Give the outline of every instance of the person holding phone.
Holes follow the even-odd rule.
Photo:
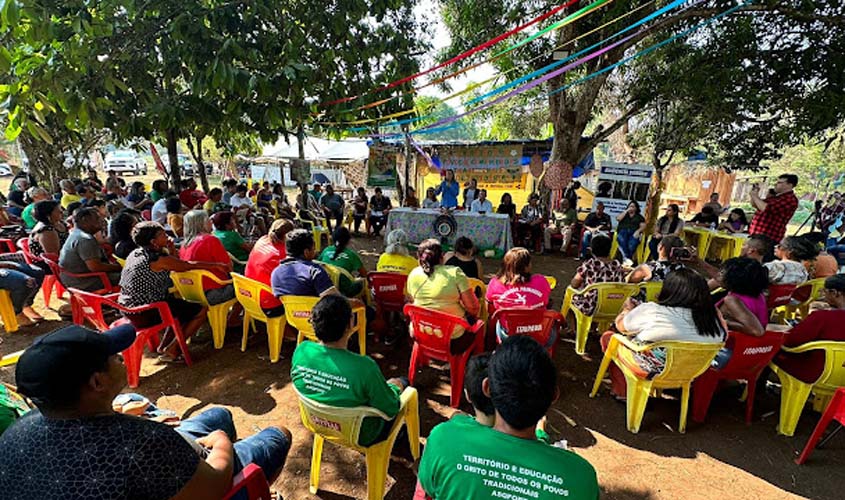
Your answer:
[[[617,216],[617,226],[616,237],[619,244],[619,248],[622,252],[626,265],[631,265],[643,235],[646,225],[645,219],[641,214],[641,209],[638,202],[633,200],[628,203],[625,211],[621,213]]]
[[[784,174],[778,177],[773,189],[774,193],[763,199],[759,196],[760,187],[756,183],[751,190],[751,201],[757,211],[751,222],[749,233],[753,235],[762,234],[776,241],[781,241],[786,233],[786,227],[799,205],[798,200],[793,191],[798,182],[798,177],[793,174]]]
[[[596,235],[603,232],[607,232],[611,230],[612,224],[610,216],[605,211],[605,206],[603,202],[597,202],[595,211],[590,213],[586,218],[584,222],[584,229],[581,244],[581,249],[579,255],[575,260],[582,260],[587,258],[587,249],[589,248],[592,238]]]
[[[677,270],[686,267],[682,261],[683,257],[688,256],[687,261],[695,254],[688,249],[684,247],[684,242],[678,236],[670,235],[660,240],[658,247],[658,260],[647,262],[642,264],[633,270],[626,278],[627,283],[637,283],[655,281],[664,281],[669,274]]]

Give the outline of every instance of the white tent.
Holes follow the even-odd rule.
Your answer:
[[[356,140],[334,141],[308,136],[305,140],[305,158],[311,160],[336,161],[347,161],[362,160],[369,157],[369,151],[366,140]],[[281,159],[299,158],[298,145],[295,136],[289,136],[290,143],[289,145],[282,136],[274,145],[264,145],[261,156]]]
[[[333,142],[328,148],[321,153],[319,159],[327,161],[338,162],[359,161],[369,157],[369,148],[366,140],[346,140]]]

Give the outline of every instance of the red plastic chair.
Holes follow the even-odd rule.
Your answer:
[[[696,422],[701,423],[705,420],[713,396],[721,380],[747,380],[746,393],[746,424],[751,424],[752,418],[756,384],[760,374],[779,351],[784,341],[784,332],[768,330],[761,338],[736,332],[729,332],[725,347],[732,349],[732,354],[727,364],[720,370],[711,368],[706,371],[695,380],[693,386],[693,396],[692,419]]]
[[[803,464],[809,457],[812,452],[816,447],[829,424],[834,420],[838,421],[841,425],[845,425],[845,388],[839,388],[834,394],[831,400],[803,450],[800,455],[795,461],[799,465]],[[840,426],[824,439],[821,445],[825,443],[842,428]]]
[[[151,211],[150,209],[146,209],[141,212],[141,216],[143,220],[147,221],[151,221]]]
[[[228,500],[234,497],[241,490],[246,489],[249,500],[270,500],[271,496],[268,482],[260,466],[250,463],[239,473],[233,478],[233,483],[232,487],[222,500]]]
[[[786,305],[790,303],[792,293],[798,287],[793,284],[787,284],[785,285],[771,285],[768,287],[767,308],[770,313],[778,307]]]
[[[367,279],[369,287],[373,294],[378,314],[381,315],[385,312],[397,312],[401,313],[405,304],[405,296],[404,292],[407,281],[407,275],[397,273],[381,272],[373,272],[367,274]]]
[[[522,308],[503,308],[495,311],[490,319],[489,324],[494,325],[498,323],[511,335],[517,335],[526,334],[538,341],[543,346],[549,344],[552,328],[563,323],[565,318],[557,311]],[[549,355],[553,357],[555,345],[548,346]],[[500,341],[497,335],[497,344]]]
[[[42,255],[42,260],[47,263],[51,270],[57,281],[61,282],[61,275],[63,272],[68,276],[78,278],[96,277],[100,279],[104,287],[93,292],[97,294],[107,294],[115,292],[120,288],[116,286],[112,286],[107,274],[104,272],[78,273],[71,273],[64,270],[58,265],[58,256],[46,253]],[[71,295],[70,301],[72,312],[73,322],[77,324],[82,324],[83,317],[73,294]]]
[[[172,328],[185,360],[186,365],[190,366],[192,362],[179,322],[174,319],[166,302],[158,302],[144,306],[131,308],[126,307],[116,302],[116,294],[102,295],[71,288],[69,290],[76,303],[80,313],[80,318],[89,318],[100,331],[120,325],[129,323],[128,319],[122,318],[107,326],[103,314],[103,306],[111,307],[123,313],[138,313],[150,310],[157,310],[162,320],[159,324],[138,330],[135,342],[123,352],[124,359],[126,366],[128,383],[131,388],[135,388],[139,386],[140,370],[145,344],[149,345],[150,349],[154,351],[158,340],[158,333],[164,331],[168,328]],[[81,325],[83,320],[74,318],[74,323]]]
[[[45,275],[42,285],[42,292],[46,307],[50,307],[51,298],[53,289],[55,289],[57,297],[60,299],[65,295],[66,291],[63,285],[58,281],[58,277],[54,274]],[[19,250],[23,253],[25,261],[31,265],[37,262],[44,261],[39,257],[34,256],[31,252],[29,246],[29,238],[20,238],[17,243]]]
[[[0,238],[0,253],[14,253],[18,250],[15,243],[12,239],[6,238]]]
[[[450,404],[454,409],[459,406],[463,389],[464,376],[466,364],[471,355],[482,352],[484,337],[484,322],[479,320],[473,325],[469,325],[463,318],[433,310],[409,304],[404,306],[404,314],[409,317],[414,333],[414,343],[411,357],[408,378],[413,386],[417,369],[422,365],[427,365],[430,359],[448,362],[450,366],[451,380],[451,391]],[[458,354],[451,354],[450,343],[453,330],[457,326],[461,326],[466,330],[464,335],[475,335],[474,340],[467,350]]]

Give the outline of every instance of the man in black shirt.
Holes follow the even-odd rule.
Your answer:
[[[380,232],[386,223],[389,211],[392,207],[390,199],[387,197],[383,196],[381,188],[376,187],[374,196],[370,199],[370,213],[369,220],[375,236],[380,236]]]
[[[126,370],[120,353],[132,345],[136,338],[135,329],[130,325],[120,326],[100,334],[73,324],[37,339],[22,355],[16,367],[16,382],[19,390],[39,407],[14,423],[0,438],[0,491],[4,498],[23,500],[73,498],[77,500],[135,499],[140,500],[184,500],[200,498],[222,498],[231,487],[233,476],[249,463],[260,465],[271,483],[281,471],[291,442],[289,430],[270,428],[232,445],[236,438],[230,412],[221,408],[214,408],[184,422],[174,430],[166,425],[137,417],[115,413],[111,402],[126,385]]]
[[[575,258],[578,260],[585,259],[593,236],[601,232],[608,232],[612,229],[612,224],[610,216],[604,212],[605,206],[601,201],[596,204],[596,210],[588,215],[584,222],[584,229],[579,257]]]

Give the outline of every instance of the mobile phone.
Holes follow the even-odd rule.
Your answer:
[[[675,260],[685,261],[689,261],[693,259],[693,250],[689,247],[681,247],[677,248],[673,248],[670,253],[670,257]]]

